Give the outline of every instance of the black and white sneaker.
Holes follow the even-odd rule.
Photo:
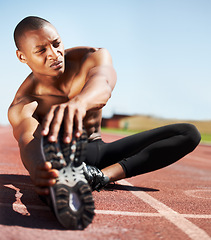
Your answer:
[[[54,186],[50,187],[50,195],[53,208],[56,216],[59,221],[65,228],[70,229],[83,229],[89,225],[92,221],[94,216],[94,202],[91,189],[85,177],[83,161],[85,157],[85,150],[87,139],[86,134],[84,131],[80,138],[74,138],[70,144],[64,144],[61,138],[62,133],[60,133],[57,143],[52,143],[48,142],[47,137],[43,137],[42,142],[43,150],[43,154],[46,161],[51,161],[53,168],[59,169],[59,175]]]
[[[84,162],[84,168],[85,176],[92,189],[93,190],[95,190],[99,191],[109,183],[109,178],[103,174],[103,172],[96,167],[95,166],[91,166],[87,165]]]

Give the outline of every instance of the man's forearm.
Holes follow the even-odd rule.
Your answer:
[[[89,78],[80,94],[79,93],[78,98],[84,103],[85,103],[87,111],[93,109],[99,109],[106,105],[107,102],[111,96],[114,87],[116,82],[116,76],[114,71],[113,71],[109,79],[107,75],[101,74],[95,74]]]
[[[29,143],[25,145],[23,144],[19,144],[21,159],[26,169],[29,171],[30,175],[33,174],[33,171],[40,162],[44,161],[41,152],[41,147],[40,143],[37,139],[33,139],[33,140],[29,142]]]
[[[41,153],[41,127],[39,123],[35,118],[31,117],[24,119],[18,127],[14,129],[14,134],[19,145],[20,151],[21,159],[26,169],[29,171],[30,175],[34,170],[37,164],[43,161],[43,157]]]

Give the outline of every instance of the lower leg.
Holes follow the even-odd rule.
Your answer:
[[[111,182],[123,179],[127,176],[126,175],[122,167],[119,163],[116,163],[101,170],[105,176],[107,176],[109,178],[109,182]]]

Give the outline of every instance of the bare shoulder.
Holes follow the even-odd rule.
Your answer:
[[[104,48],[100,48],[92,53],[93,54],[88,55],[83,65],[83,68],[86,73],[86,82],[95,76],[100,76],[104,78],[105,79],[106,77],[107,84],[108,82],[110,88],[113,89],[115,86],[117,79],[116,71],[115,70],[113,66],[112,59],[112,58],[108,50]]]
[[[92,63],[95,65],[112,64],[112,59],[110,54],[108,50],[104,48],[86,47],[76,47],[72,48],[65,50],[66,59],[69,60],[76,60],[83,63],[88,62]]]
[[[32,117],[38,105],[39,104],[35,101],[33,101],[27,97],[23,97],[21,100],[14,104],[11,104],[8,110],[8,118],[13,128],[15,128],[19,126],[21,122],[28,118]]]
[[[98,73],[103,73],[107,75],[107,73],[111,72],[115,72],[113,67],[112,58],[108,50],[104,48],[99,48],[87,54],[84,58],[82,65],[82,69],[84,69],[87,74],[88,79],[90,76],[90,75]]]
[[[80,46],[71,48],[65,50],[65,54],[66,58],[71,59],[69,58],[73,59],[75,58],[79,59],[83,59],[84,57],[85,56],[90,53],[94,52],[98,50],[98,48],[91,47],[85,46]]]
[[[92,76],[98,74],[107,76],[107,78],[112,79],[113,84],[114,83],[116,82],[116,73],[113,66],[112,59],[111,55],[108,50],[104,48],[84,47],[77,47],[75,48],[67,49],[66,52],[66,59],[68,60],[74,65],[77,72],[77,76],[84,76],[85,82]]]
[[[32,72],[23,82],[17,91],[14,98],[12,104],[10,105],[14,105],[17,104],[17,103],[22,101],[22,99],[26,99],[29,95],[31,95],[35,88],[35,86],[33,81]]]
[[[19,88],[8,110],[8,118],[13,128],[17,126],[25,119],[33,115],[34,112],[37,107],[37,103],[30,97],[32,92],[34,88],[32,78],[32,74],[30,74],[24,81]]]
[[[86,58],[90,61],[93,61],[94,65],[97,66],[105,66],[112,65],[112,58],[108,50],[104,48],[100,48],[98,49],[91,54],[88,54],[90,55]]]

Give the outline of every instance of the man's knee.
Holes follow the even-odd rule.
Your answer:
[[[198,130],[195,125],[187,123],[185,124],[184,124],[186,129],[185,132],[187,137],[189,148],[190,146],[190,151],[193,151],[197,146],[200,143],[201,139],[201,135],[199,131]]]

